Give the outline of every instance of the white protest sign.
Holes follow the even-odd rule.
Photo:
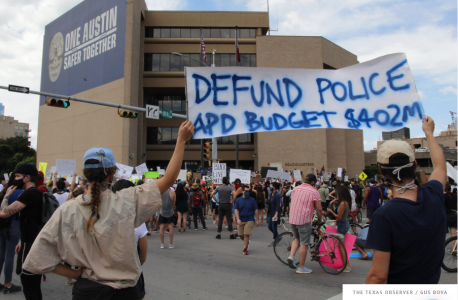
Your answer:
[[[56,166],[52,166],[50,169],[50,170],[52,173],[53,175],[56,171]]]
[[[251,176],[251,171],[247,170],[235,169],[231,169],[230,172],[230,179],[229,179],[231,183],[235,181],[236,179],[240,179],[241,183],[248,184],[250,184]]]
[[[190,67],[186,68],[186,87],[189,111],[188,116],[195,126],[195,139],[211,138],[244,133],[311,128],[330,128],[365,129],[383,131],[393,131],[410,125],[422,120],[423,108],[405,54],[399,53],[388,55],[363,63],[336,70],[312,69],[228,67],[222,68],[210,68]]]
[[[225,163],[215,163],[214,165],[213,163],[212,174],[213,178],[212,179],[212,183],[217,184],[222,184],[222,178],[226,176],[227,176],[227,172],[226,165]]]
[[[141,175],[136,174],[132,174],[130,178],[131,178],[131,181],[135,184],[136,184],[136,180],[137,180],[141,179]]]
[[[177,178],[177,180],[186,181],[187,179],[187,171],[185,170],[180,170],[179,174]]]
[[[76,164],[75,160],[70,160],[56,159],[56,170],[59,176],[69,175],[73,175],[73,174],[76,170]]]
[[[271,178],[278,178],[282,180],[290,180],[291,178],[290,174],[286,172],[282,172],[278,171],[268,170],[266,177]]]
[[[9,177],[8,173],[4,173],[4,179],[7,181],[9,181]]]
[[[136,167],[135,166],[136,173],[141,176],[146,172],[148,172],[148,169],[145,163],[144,163],[140,165]]]
[[[456,182],[458,181],[457,178],[457,169],[456,169],[448,162],[446,163],[447,169],[447,176],[451,178]]]
[[[342,168],[338,168],[337,173],[337,177],[342,177]]]
[[[115,174],[115,177],[122,179],[129,180],[132,174],[134,168],[129,166],[117,163],[116,164],[117,168],[118,166],[118,170]]]
[[[160,175],[165,175],[165,169],[160,169],[159,167],[158,171]]]
[[[332,176],[332,172],[324,172],[323,175],[324,180],[326,181],[330,180],[330,179]]]
[[[301,171],[299,170],[294,170],[293,173],[295,181],[302,181]]]
[[[348,181],[348,176],[344,176],[344,181]]]

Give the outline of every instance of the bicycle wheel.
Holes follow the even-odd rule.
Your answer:
[[[344,244],[336,237],[332,235],[327,235],[322,238],[317,246],[317,251],[318,261],[320,265],[327,273],[335,275],[340,274],[344,269],[347,263],[347,253],[345,249]],[[339,246],[341,246],[343,250],[343,256],[341,256],[341,252]]]
[[[288,265],[288,261],[287,260],[290,255],[291,247],[293,239],[293,233],[291,232],[284,232],[277,236],[277,237],[274,244],[273,249],[276,256],[278,260],[280,260],[283,264]],[[296,252],[295,256],[295,260],[298,265],[299,261],[299,248]]]
[[[350,224],[350,229],[349,227],[348,233],[353,235],[358,236],[359,232],[364,228],[360,225],[355,223],[351,223],[353,224]]]
[[[458,237],[454,236],[449,238],[445,241],[445,251],[444,258],[442,264],[442,268],[447,271],[450,272],[457,272],[457,238]]]

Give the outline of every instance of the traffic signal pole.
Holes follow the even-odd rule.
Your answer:
[[[146,108],[137,107],[133,106],[123,105],[112,103],[93,100],[68,96],[50,93],[29,90],[27,88],[21,93],[29,94],[33,94],[55,98],[64,99],[92,104],[112,107],[117,108],[121,108],[129,110],[137,111],[142,112],[146,112]],[[172,113],[172,117],[184,119],[188,119],[186,115],[176,114]],[[9,87],[1,86],[0,85],[0,89],[10,90]],[[17,92],[19,91],[14,91]]]

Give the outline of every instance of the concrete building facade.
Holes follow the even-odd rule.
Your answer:
[[[28,123],[22,123],[10,116],[0,116],[0,138],[6,139],[7,138],[18,136],[24,137],[28,137],[28,133],[30,132],[29,125]]]
[[[201,33],[206,46],[209,65],[212,58],[211,51],[216,50],[215,66],[235,66],[235,27],[238,26],[238,39],[242,66],[251,67],[298,68],[311,69],[338,69],[359,63],[355,55],[322,37],[286,36],[268,36],[269,24],[268,12],[157,11],[148,11],[144,0],[126,0],[125,5],[125,43],[122,61],[124,70],[121,78],[72,94],[77,97],[141,107],[151,104],[178,114],[186,114],[186,102],[184,68],[188,66],[202,66],[195,60],[201,60],[200,49]],[[78,167],[82,168],[82,157],[88,148],[98,146],[112,148],[118,163],[134,166],[146,162],[149,168],[166,167],[173,152],[179,126],[183,119],[147,119],[143,113],[136,119],[119,118],[115,108],[72,102],[71,107],[67,109],[54,108],[41,105],[40,112],[38,138],[38,161],[54,164],[55,159],[76,159]],[[239,168],[257,170],[272,163],[280,163],[284,170],[300,169],[306,174],[321,168],[335,172],[339,167],[346,168],[348,175],[360,173],[364,169],[363,130],[331,129],[306,129],[301,130],[255,133],[239,135]],[[235,168],[235,136],[218,137],[218,159]],[[200,167],[201,155],[200,140],[192,140],[186,148],[184,161],[192,170]],[[56,138],[63,125],[66,129],[66,142],[56,147]],[[81,71],[76,81],[86,84],[90,79]],[[47,56],[42,63],[47,68]],[[174,51],[184,56],[173,55]],[[73,70],[66,69],[64,74]]]

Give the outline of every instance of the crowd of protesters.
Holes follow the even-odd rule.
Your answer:
[[[179,129],[177,144],[164,176],[156,180],[142,179],[135,184],[126,180],[115,180],[116,166],[112,150],[105,148],[92,148],[85,153],[82,179],[75,173],[71,183],[54,173],[47,183],[43,180],[44,176],[34,165],[22,164],[13,171],[1,191],[0,234],[0,271],[4,271],[5,283],[0,286],[5,294],[23,291],[25,299],[42,299],[41,288],[42,275],[51,272],[67,278],[65,285],[73,285],[73,299],[143,299],[145,292],[141,265],[146,261],[149,232],[160,232],[160,249],[174,249],[174,231],[185,234],[187,225],[206,231],[212,219],[217,231],[216,239],[226,238],[222,233],[225,227],[230,240],[241,239],[241,253],[248,256],[250,239],[257,227],[266,224],[273,238],[266,246],[271,247],[275,245],[281,218],[285,217],[290,223],[294,238],[288,263],[298,273],[312,273],[305,263],[314,214],[319,222],[324,218],[336,220],[337,232],[344,241],[349,228],[348,214],[359,209],[367,210],[368,223],[358,236],[355,246],[362,254],[361,259],[370,259],[365,249],[374,249],[372,265],[365,283],[437,283],[439,279],[442,248],[446,227],[451,228],[451,234],[456,236],[456,188],[446,182],[445,159],[433,136],[434,122],[430,119],[423,119],[423,129],[428,138],[434,170],[428,183],[420,184],[415,178],[416,162],[410,145],[400,141],[390,141],[383,143],[378,153],[378,166],[385,180],[370,179],[368,183],[346,182],[333,177],[325,181],[321,173],[309,174],[299,180],[285,181],[274,178],[247,183],[231,182],[224,176],[222,185],[207,184],[204,180],[191,180],[192,175],[177,179],[182,163],[185,144],[193,136],[194,128],[191,122],[184,122]],[[50,219],[43,222],[45,198],[58,206]],[[22,287],[11,284],[15,253],[17,256],[16,273],[20,276]],[[430,258],[426,267],[414,263],[426,252]],[[211,174],[211,169],[197,171],[203,175]],[[350,263],[346,264],[343,272],[351,272]],[[299,251],[299,262],[295,261],[295,251]],[[256,178],[259,172],[253,172],[252,177]],[[168,247],[164,235],[168,234]]]

